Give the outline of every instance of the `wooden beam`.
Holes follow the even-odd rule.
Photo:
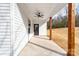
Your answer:
[[[75,54],[75,7],[73,3],[68,3],[68,51],[67,55],[70,56],[74,56]]]
[[[49,21],[50,23],[50,41],[52,38],[52,17],[51,16]]]

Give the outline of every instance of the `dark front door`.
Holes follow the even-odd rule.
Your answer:
[[[39,24],[34,24],[34,35],[39,35]]]

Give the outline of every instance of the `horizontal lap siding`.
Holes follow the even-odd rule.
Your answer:
[[[10,16],[10,4],[8,3],[0,3],[0,55],[10,55],[11,51],[11,37],[10,39],[11,35],[11,29],[10,25],[11,21]]]

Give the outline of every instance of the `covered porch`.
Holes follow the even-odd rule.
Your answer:
[[[25,29],[28,29],[28,37],[30,37],[28,42],[23,49],[19,54],[19,55],[60,55],[64,56],[62,55],[66,56],[66,55],[70,56],[74,56],[75,54],[75,18],[74,14],[75,16],[75,11],[74,4],[70,3],[68,5],[68,44],[67,42],[68,47],[68,51],[65,51],[53,41],[52,36],[52,18],[51,16],[55,15],[58,11],[62,9],[66,4],[59,4],[59,6],[56,4],[41,4],[43,5],[37,4],[19,4],[21,3],[17,4],[22,15],[23,18],[24,16],[23,22],[24,20],[25,27],[28,27]],[[42,26],[43,24],[47,25],[46,24],[49,19],[50,23],[50,28],[49,32],[50,30],[49,38],[47,35],[46,26]],[[59,7],[55,9],[54,9],[55,7]],[[33,28],[35,27],[36,29]],[[40,36],[42,35],[43,37]],[[23,11],[22,9],[23,7]],[[46,36],[43,36],[44,35]],[[43,52],[40,52],[41,51]],[[44,54],[43,53],[44,51]]]

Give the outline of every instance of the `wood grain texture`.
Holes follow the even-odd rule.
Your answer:
[[[75,54],[75,5],[72,3],[68,3],[68,51],[67,55],[70,56],[74,56]]]
[[[52,17],[51,16],[49,21],[50,23],[50,41],[52,38]]]

